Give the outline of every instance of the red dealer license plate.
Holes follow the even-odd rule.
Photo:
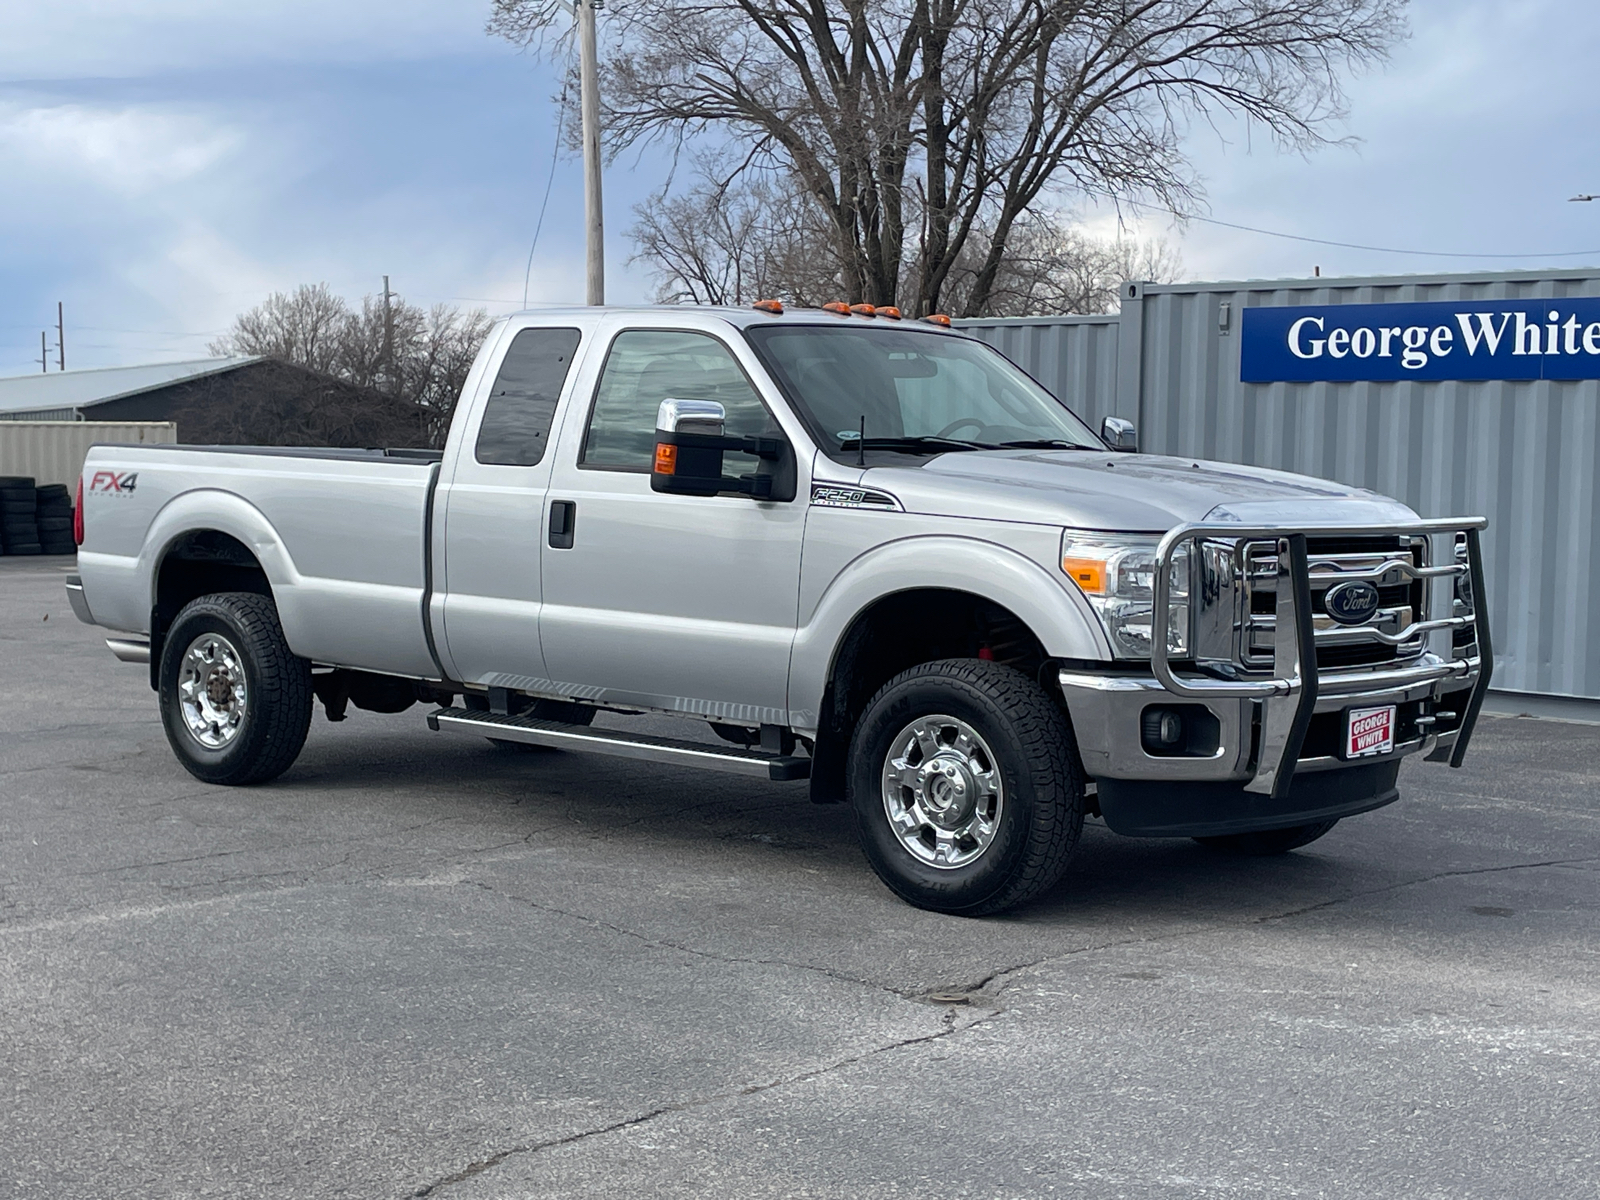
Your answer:
[[[1365,708],[1355,708],[1348,711],[1347,725],[1346,758],[1354,758],[1388,753],[1393,750],[1397,707],[1393,705]]]

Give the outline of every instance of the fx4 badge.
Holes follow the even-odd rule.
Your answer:
[[[89,492],[97,494],[118,494],[125,495],[134,493],[137,482],[137,472],[118,473],[104,470],[95,471],[90,483]]]

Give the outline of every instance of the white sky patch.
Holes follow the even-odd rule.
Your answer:
[[[0,175],[30,180],[34,187],[48,187],[52,177],[58,182],[88,183],[125,196],[135,196],[193,179],[213,168],[241,142],[239,133],[194,116],[133,108],[101,109],[72,104],[38,107],[0,103]]]

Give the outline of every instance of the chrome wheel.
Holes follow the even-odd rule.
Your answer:
[[[928,715],[905,726],[890,743],[882,775],[882,800],[889,824],[900,844],[923,864],[942,869],[960,868],[977,860],[994,841],[1003,807],[1003,787],[996,760],[985,740],[969,724],[948,715]]]
[[[193,739],[207,749],[218,750],[227,747],[237,736],[243,725],[249,700],[245,668],[238,650],[226,637],[208,631],[192,641],[180,661],[177,692],[185,727]]]

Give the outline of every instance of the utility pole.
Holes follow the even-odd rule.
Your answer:
[[[393,361],[393,327],[389,276],[385,275],[383,281],[384,334],[383,355],[384,370],[388,385],[388,389],[392,395],[395,391]]]
[[[59,371],[65,371],[64,354],[64,310],[62,301],[58,301],[58,337]]]
[[[596,13],[604,0],[573,0],[579,25],[582,138],[585,186],[587,305],[604,305],[603,213],[597,54]]]
[[[46,332],[41,329],[41,368],[43,373],[48,373],[48,356]]]

